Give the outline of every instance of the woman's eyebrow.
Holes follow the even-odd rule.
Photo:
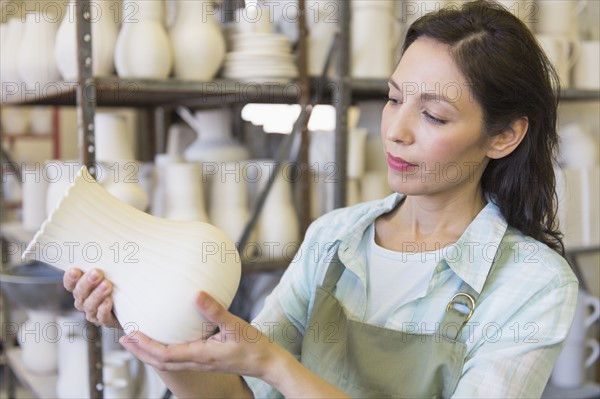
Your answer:
[[[425,92],[421,93],[421,101],[432,101],[441,102],[441,101],[445,102],[449,104],[456,109],[458,109],[455,104],[456,103],[456,99],[451,99],[439,93],[428,92]]]

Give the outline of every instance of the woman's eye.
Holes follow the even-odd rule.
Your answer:
[[[392,97],[385,97],[386,101],[391,103],[395,105],[401,104],[401,101],[399,99]]]
[[[437,118],[428,113],[429,112],[424,111],[423,113],[425,117],[435,124],[442,125],[446,123],[447,121]]]

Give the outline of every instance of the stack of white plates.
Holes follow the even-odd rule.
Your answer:
[[[291,51],[291,43],[289,38],[283,34],[263,33],[247,33],[232,36],[232,50],[226,56],[223,72],[223,77],[247,82],[268,83],[286,83],[298,77],[298,72],[294,56]]]

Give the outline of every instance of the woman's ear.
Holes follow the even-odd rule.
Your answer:
[[[486,155],[492,159],[499,159],[508,155],[514,151],[524,138],[528,130],[528,117],[520,117],[512,122],[507,128],[497,135],[493,136],[488,151]]]

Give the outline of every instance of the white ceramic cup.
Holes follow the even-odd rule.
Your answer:
[[[590,367],[598,358],[600,354],[600,344],[594,338],[580,341],[568,341],[560,355],[553,371],[551,375],[551,381],[552,385],[563,388],[573,388],[580,387],[585,381],[585,377],[586,369]],[[591,352],[586,358],[586,351],[591,348]]]
[[[533,18],[534,21],[533,26],[536,33],[543,34],[550,34],[568,37],[576,37],[577,33],[577,17],[585,8],[588,0],[537,0],[536,5],[537,9]]]
[[[586,338],[589,328],[594,322],[600,318],[600,299],[588,294],[583,290],[579,290],[578,299],[573,322],[570,333],[569,334],[568,341],[578,342],[583,340]]]
[[[580,50],[578,59],[575,63],[573,70],[573,87],[579,89],[596,90],[600,90],[600,41],[584,41],[579,43]]]
[[[580,56],[581,51],[580,46],[577,42],[561,36],[539,34],[535,36],[548,58],[555,68],[559,76],[562,87],[570,87],[570,72],[576,61]]]

